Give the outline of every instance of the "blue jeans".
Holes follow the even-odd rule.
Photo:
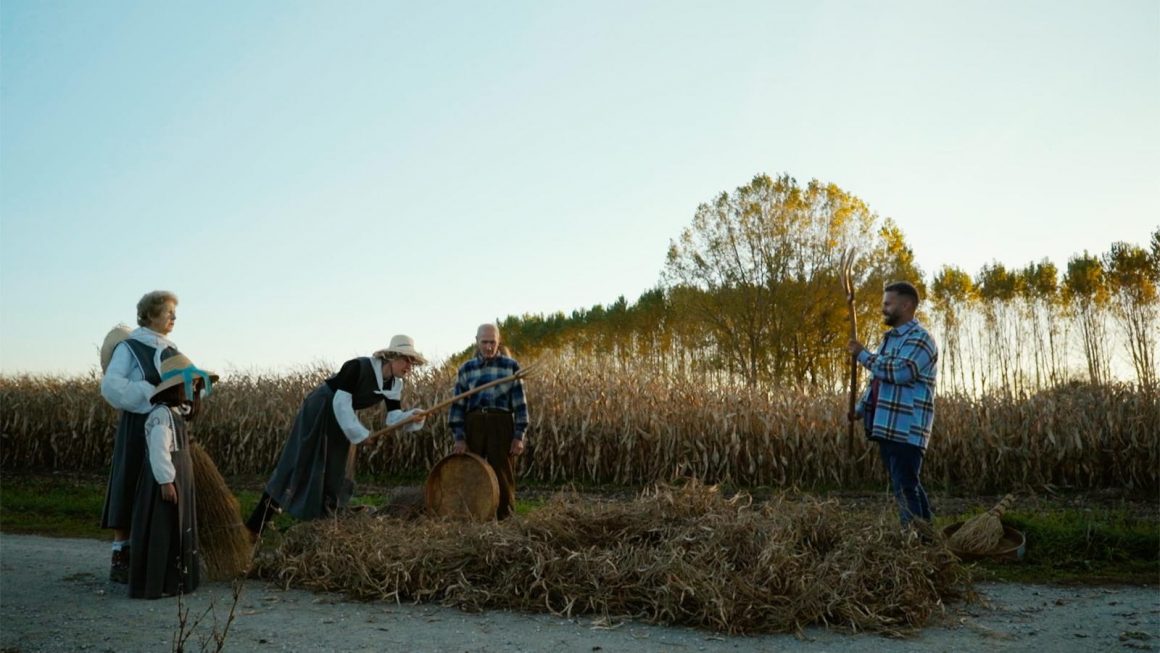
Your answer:
[[[878,440],[880,455],[890,479],[891,489],[899,506],[901,525],[906,526],[915,518],[931,522],[932,514],[928,498],[919,477],[925,451],[919,447],[892,441]]]

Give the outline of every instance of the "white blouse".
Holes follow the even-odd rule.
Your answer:
[[[371,435],[371,431],[360,422],[353,407],[353,397],[349,392],[340,389],[333,394],[332,405],[336,420],[351,444],[360,444]],[[371,357],[377,388],[376,393],[388,399],[397,401],[401,399],[404,383],[401,378],[396,377],[389,388],[385,388],[380,359]],[[385,424],[389,426],[412,415],[415,411],[391,410],[385,417]],[[411,432],[419,430],[424,423],[420,421],[402,427],[403,432]]]
[[[101,383],[101,394],[112,406],[120,410],[141,414],[148,414],[152,409],[150,398],[155,389],[154,385],[145,380],[145,376],[137,361],[136,357],[127,346],[119,346],[115,349]],[[167,347],[176,347],[173,342],[162,335],[146,327],[138,327],[128,336],[155,348],[154,364],[157,369],[161,368],[160,354]]]
[[[173,483],[176,478],[176,471],[172,459],[172,452],[176,450],[175,429],[172,410],[167,405],[157,405],[152,410],[147,418],[145,427],[147,446],[147,455],[154,477],[159,484]]]

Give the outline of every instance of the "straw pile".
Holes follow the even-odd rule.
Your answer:
[[[226,483],[212,459],[198,443],[194,442],[190,448],[195,482],[196,514],[198,533],[198,549],[210,580],[231,580],[245,573],[249,567],[254,552],[247,531],[241,519],[239,502]]]
[[[381,516],[387,516],[405,519],[415,519],[426,513],[425,495],[423,487],[408,486],[396,488],[390,492],[384,505],[377,509],[374,514]]]
[[[277,545],[263,552],[255,562],[257,574],[284,586],[343,593],[355,599],[393,601],[438,601],[468,610],[497,608],[612,619],[626,617],[655,623],[689,625],[727,633],[795,632],[811,624],[898,634],[923,626],[947,599],[969,592],[969,576],[943,546],[926,546],[898,529],[896,515],[885,510],[878,516],[852,515],[834,501],[776,499],[756,506],[746,494],[727,499],[711,487],[692,482],[678,488],[663,486],[646,491],[633,501],[613,502],[562,493],[529,515],[501,522],[475,523],[422,518],[413,522],[361,514],[294,525]]]

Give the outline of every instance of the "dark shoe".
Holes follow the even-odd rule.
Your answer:
[[[112,552],[112,560],[110,572],[110,581],[123,584],[127,584],[129,580],[130,550],[127,546],[118,551]]]

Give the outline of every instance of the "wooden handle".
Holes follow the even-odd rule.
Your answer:
[[[454,403],[489,388],[505,383],[513,382],[521,379],[537,371],[537,364],[532,364],[511,375],[478,386],[444,401],[416,414],[423,417],[433,414]],[[374,432],[362,443],[365,444],[371,440],[399,428],[408,422],[399,422]]]
[[[492,381],[457,395],[419,413],[420,415],[425,416],[436,412],[454,403],[491,387],[505,383],[512,382],[519,380],[536,371],[537,362],[524,368],[513,374],[503,378]]]
[[[513,374],[476,387],[453,397],[417,414],[424,417],[440,410],[454,403],[491,387],[521,379],[537,371],[538,363],[534,363]],[[349,449],[346,467],[346,478],[349,482],[353,480],[359,446],[353,445]],[[377,431],[368,436],[360,445],[364,445],[376,438],[386,434],[402,426],[412,420],[391,425]]]
[[[439,403],[416,414],[425,417],[429,415],[441,411],[457,401],[469,397],[473,394],[504,383],[510,383],[528,376],[537,371],[536,365],[540,363],[532,363],[514,374],[493,380],[482,385],[477,386],[466,392],[462,392],[447,400],[438,402]],[[378,429],[367,437],[360,445],[366,444],[380,435],[385,435],[409,422],[397,422],[390,426]],[[355,460],[355,447],[351,447],[349,456],[347,460],[347,478],[354,478]]]
[[[536,371],[536,362],[509,376],[489,382],[455,396],[428,409],[416,414],[424,417],[440,410],[460,400],[497,385],[521,379]],[[357,456],[358,446],[352,444],[349,450],[346,466],[346,480],[353,482]],[[386,434],[402,426],[412,420],[401,422],[388,426],[369,435],[360,445],[364,445],[376,438]]]
[[[850,327],[850,339],[857,340],[857,321],[855,301],[855,292],[851,275],[852,268],[856,251],[852,248],[843,253],[840,260],[841,278],[846,297]],[[858,365],[856,357],[851,354],[850,367],[850,382],[848,406],[848,414],[853,414],[856,404],[858,381]],[[847,427],[848,455],[853,455],[855,438],[854,434],[855,428],[854,422],[848,421]]]
[[[1014,494],[1007,494],[999,503],[988,511],[991,514],[997,517],[1001,517],[1010,507],[1011,503],[1013,503],[1015,496]]]

